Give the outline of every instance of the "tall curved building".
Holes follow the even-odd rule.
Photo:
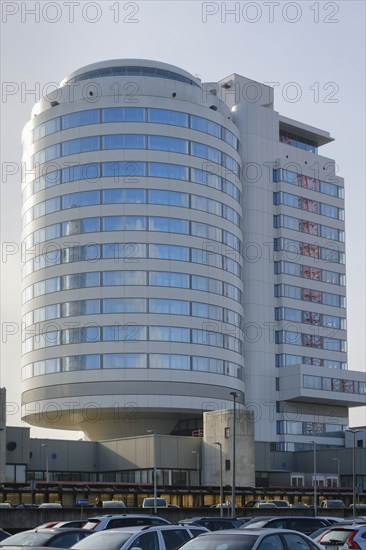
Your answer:
[[[240,334],[243,324],[243,294],[241,250],[242,236],[239,141],[237,128],[230,119],[230,109],[214,96],[205,97],[199,80],[181,69],[162,63],[139,60],[120,60],[94,64],[68,75],[52,98],[44,98],[35,108],[24,132],[24,160],[30,173],[23,189],[23,237],[27,250],[34,251],[23,267],[25,338],[23,344],[23,398],[26,421],[44,426],[66,428],[83,430],[92,439],[145,433],[150,429],[164,434],[179,429],[179,420],[193,426],[204,410],[227,406],[233,389],[244,393],[242,340]]]
[[[265,457],[269,451],[309,450],[316,439],[317,446],[343,446],[349,406],[365,405],[366,387],[363,373],[347,371],[344,209],[344,180],[335,174],[335,161],[318,153],[332,139],[328,132],[284,116],[273,110],[273,88],[234,73],[218,82],[205,83],[180,68],[157,62],[136,59],[107,61],[87,66],[67,76],[52,96],[43,98],[35,107],[24,131],[23,236],[26,261],[23,268],[23,336],[22,381],[23,420],[35,425],[84,431],[91,440],[145,434],[149,429],[161,434],[187,434],[202,426],[202,412],[232,407],[231,391],[238,394],[238,406],[254,410],[257,457]]]

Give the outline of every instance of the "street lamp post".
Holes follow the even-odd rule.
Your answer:
[[[341,486],[340,479],[340,463],[338,458],[335,457],[331,459],[337,462],[337,486]]]
[[[313,483],[314,513],[315,517],[317,514],[317,472],[316,451],[316,444],[315,440],[309,442],[313,444],[313,465],[314,475],[313,473],[314,478]]]
[[[235,504],[236,496],[235,492],[236,482],[236,461],[235,463],[236,455],[236,444],[235,446],[236,440],[236,400],[238,396],[238,393],[233,391],[234,392],[229,392],[233,399],[233,433],[232,456],[232,488],[231,511],[231,517],[234,518],[235,516]]]
[[[40,444],[42,445],[40,446],[45,448],[45,453],[46,471],[46,481],[48,484],[49,480],[49,465],[48,448],[48,444]]]
[[[148,434],[149,433],[153,434],[153,480],[154,502],[154,514],[157,514],[157,454],[156,435],[156,431],[152,430],[148,430]]]
[[[352,475],[353,497],[353,518],[357,517],[356,516],[356,471],[355,456],[356,438],[355,440],[356,434],[361,430],[353,430],[349,429],[345,431],[348,431],[353,434],[353,443],[352,464]]]
[[[219,442],[217,442],[213,443],[219,447],[220,457],[220,517],[223,517],[223,479],[222,460],[222,444]]]

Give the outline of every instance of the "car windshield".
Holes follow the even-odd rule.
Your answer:
[[[227,534],[223,535],[218,535],[217,533],[211,535],[199,537],[188,542],[180,550],[251,550],[257,540],[258,536],[256,535],[231,535]]]
[[[244,524],[240,526],[239,525],[239,529],[253,528],[257,529],[262,528],[266,526],[268,521],[268,518],[260,520],[261,519],[253,518]]]
[[[4,540],[4,545],[9,546],[45,546],[48,541],[53,535],[49,533],[43,533],[30,531],[26,531],[14,535]]]
[[[93,550],[120,550],[121,546],[135,533],[131,532],[118,532],[104,531],[102,532],[93,534],[92,536],[85,539],[75,544],[72,548],[76,549]]]
[[[91,530],[95,529],[95,527],[101,522],[98,520],[90,520],[82,527],[86,529],[91,529]]]
[[[347,541],[348,537],[350,537],[354,531],[353,529],[339,529],[335,528],[330,530],[323,535],[320,540],[321,544],[327,542],[343,544]]]

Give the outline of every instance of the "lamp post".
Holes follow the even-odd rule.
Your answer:
[[[146,432],[153,434],[153,480],[154,502],[154,514],[157,514],[157,454],[156,435],[156,431],[154,430],[149,430]]]
[[[220,457],[220,517],[223,517],[223,480],[222,461],[222,444],[219,442],[217,442],[213,443],[219,447]]]
[[[200,456],[198,451],[191,451],[193,452],[191,453],[196,455],[196,464],[197,480],[197,484],[199,487],[200,483],[199,468],[199,464]]]
[[[353,497],[353,518],[357,517],[356,516],[356,471],[355,456],[355,452],[356,442],[355,438],[356,434],[361,430],[353,430],[349,429],[345,431],[347,431],[353,434],[353,443],[352,464],[352,475]]]
[[[49,480],[49,465],[48,448],[48,444],[40,444],[42,445],[40,446],[45,448],[45,453],[46,471],[46,481],[48,484]]]
[[[340,464],[339,459],[334,457],[334,458],[331,459],[337,462],[337,486],[341,486],[340,479]]]
[[[313,473],[314,478],[313,483],[314,513],[315,517],[317,514],[317,472],[316,451],[316,444],[315,440],[309,442],[313,444],[313,465],[314,475]]]
[[[236,469],[235,456],[236,450],[235,446],[236,440],[236,400],[238,396],[238,393],[233,391],[234,392],[229,392],[233,399],[233,433],[232,456],[232,488],[231,511],[231,517],[234,518],[235,516],[235,503],[236,497],[235,493],[236,479]]]

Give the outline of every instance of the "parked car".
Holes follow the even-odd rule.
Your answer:
[[[239,528],[243,524],[242,520],[234,518],[208,517],[194,517],[190,518],[187,518],[179,521],[178,524],[183,525],[193,525],[202,526],[206,528],[211,531],[225,530],[228,529]]]
[[[286,500],[273,500],[269,502],[272,503],[278,508],[287,508],[291,507],[290,503]]]
[[[105,508],[126,508],[126,506],[124,502],[120,500],[108,500],[102,502],[102,507]]]
[[[266,503],[269,501],[265,500],[250,500],[252,501],[248,501],[244,506],[244,508],[254,508],[257,503]]]
[[[320,517],[294,516],[281,516],[271,517],[268,516],[264,517],[260,517],[254,518],[240,527],[241,530],[246,529],[274,528],[275,529],[291,529],[309,535],[317,529],[323,527],[332,525],[331,520]]]
[[[150,497],[148,498],[144,498],[142,506],[144,508],[154,508],[154,505],[155,499]],[[168,504],[166,498],[162,498],[160,497],[156,499],[156,507],[163,508],[167,508]]]
[[[324,500],[321,504],[321,508],[323,509],[325,508],[330,509],[328,508],[335,509],[343,509],[346,507],[345,506],[342,500],[332,500],[328,499],[330,500]]]
[[[309,507],[306,503],[300,502],[298,502],[291,505],[292,508],[301,508],[305,509],[303,508],[309,509]]]
[[[102,531],[94,534],[90,539],[81,541],[73,546],[72,549],[85,550],[130,550],[138,548],[142,550],[175,550],[187,541],[203,533],[209,532],[204,527],[173,525],[160,525],[162,526],[129,527],[112,530]]]
[[[202,534],[197,538],[185,543],[179,550],[296,550],[318,550],[322,548],[320,545],[305,535],[294,531],[279,529],[274,529],[242,530],[229,530]]]
[[[89,518],[83,528],[86,529],[96,531],[100,531],[108,529],[113,529],[125,527],[139,526],[154,525],[154,526],[161,525],[169,525],[172,523],[167,520],[158,516],[141,514],[112,514],[110,515],[98,516]]]
[[[46,529],[40,528],[31,530],[24,531],[11,536],[6,539],[0,545],[1,549],[3,546],[10,547],[18,546],[23,547],[40,547],[69,548],[74,544],[91,535],[93,532],[89,530],[73,528],[63,529],[53,529],[55,528]]]
[[[365,504],[363,503],[357,503],[356,506],[356,510],[366,510],[366,502]],[[350,504],[349,508],[352,509],[354,508],[354,505],[352,504]]]
[[[346,523],[344,524],[338,524],[331,527],[324,533],[319,535],[315,540],[318,542],[323,549],[335,550],[342,549],[353,549],[366,550],[366,523],[362,524],[354,523]]]
[[[277,506],[272,502],[266,501],[268,502],[260,502],[256,503],[253,507],[254,509],[271,508],[277,508]]]

